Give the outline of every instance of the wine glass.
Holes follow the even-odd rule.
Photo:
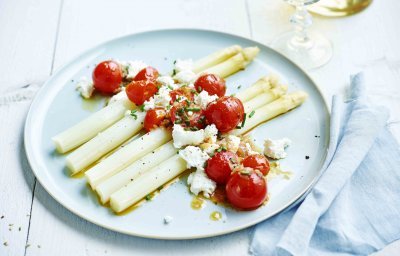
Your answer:
[[[309,70],[319,67],[327,63],[331,59],[333,50],[330,42],[325,37],[318,33],[311,33],[308,31],[312,23],[312,17],[308,12],[306,6],[317,2],[320,0],[283,0],[296,7],[295,13],[291,17],[290,21],[294,26],[294,30],[286,33],[280,36],[272,42],[271,46],[302,67]]]

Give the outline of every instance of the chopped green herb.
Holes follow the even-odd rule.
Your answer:
[[[185,102],[189,105],[190,105],[190,101],[187,99],[185,99]]]
[[[139,106],[139,109],[143,112],[145,109],[144,110],[145,106],[144,104],[143,104]]]
[[[173,90],[173,87],[170,85],[166,86],[171,90]]]
[[[239,85],[237,88],[238,90],[241,89],[242,85]]]
[[[186,111],[198,112],[202,110],[199,108],[186,108],[185,107]]]
[[[234,97],[235,97],[235,93],[234,93],[229,96]]]
[[[197,127],[190,127],[190,130],[193,131],[198,131],[200,129]]]
[[[180,119],[174,121],[176,122],[173,123],[177,124],[181,124],[182,122],[182,120],[178,120]]]
[[[245,113],[244,116],[243,121],[241,125],[241,128],[243,128],[245,124],[247,115],[247,113]]]
[[[136,110],[131,110],[131,111],[130,115],[133,116],[133,117],[136,121],[137,119],[138,118],[136,112],[138,111]]]
[[[177,109],[179,110],[177,111],[179,115],[183,114],[185,110],[184,108],[179,108],[181,109]]]
[[[162,87],[159,85],[157,85],[157,88],[160,89]]]
[[[185,123],[187,126],[190,126],[190,121],[186,120]]]
[[[249,118],[252,118],[255,113],[255,110],[254,110],[252,111],[251,111],[250,115],[249,113]]]
[[[170,110],[171,109],[171,105],[167,105],[166,108],[166,110]]]
[[[172,75],[173,76],[175,76],[177,72],[176,71],[174,68]]]
[[[174,60],[173,64],[175,65],[177,61],[178,60]]]
[[[219,148],[215,151],[217,152],[226,151],[228,150],[223,146]]]

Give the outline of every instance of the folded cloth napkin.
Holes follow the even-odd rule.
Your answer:
[[[332,105],[331,118],[331,140],[329,152],[322,174],[314,187],[301,203],[270,219],[256,226],[251,238],[250,252],[255,255],[365,255],[375,252],[390,243],[400,238],[400,153],[399,146],[387,126],[388,112],[385,108],[373,106],[368,100],[362,74],[351,77],[350,100],[345,102],[338,96],[334,96]]]

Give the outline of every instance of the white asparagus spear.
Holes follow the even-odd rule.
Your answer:
[[[242,51],[242,47],[238,45],[235,45],[231,46],[215,52],[203,58],[196,61],[193,65],[192,71],[195,73],[198,73],[206,69],[216,65],[226,60],[241,51]]]
[[[242,102],[248,101],[249,100],[255,97],[261,93],[267,91],[273,87],[271,83],[270,84],[269,76],[265,76],[256,81],[252,86],[235,94],[235,97],[239,98]]]
[[[70,128],[60,133],[52,138],[52,139],[56,146],[57,152],[64,153],[79,146],[89,140],[108,127],[123,117],[126,110],[135,108],[133,103],[131,103],[126,97],[126,99],[116,102],[102,109],[86,118]]]
[[[112,209],[116,212],[120,212],[132,205],[136,203],[148,194],[186,170],[185,161],[177,155],[149,170],[129,183],[124,187],[112,194],[110,198],[110,204]],[[242,135],[257,125],[270,119],[286,112],[300,105],[307,98],[307,94],[303,92],[296,92],[284,96],[256,110],[253,117],[255,121],[247,123],[244,128],[235,130],[235,135]]]
[[[126,116],[116,123],[102,132],[101,132],[95,137],[81,146],[66,157],[66,164],[73,175],[83,170],[99,159],[104,155],[121,144],[141,130],[143,126],[142,124],[146,113],[140,112],[136,112],[136,119],[132,116]]]
[[[152,192],[159,187],[180,174],[187,169],[186,161],[182,159],[179,155],[176,155],[159,165],[153,168],[147,172],[139,176],[126,186],[111,195],[110,201],[110,205],[112,209],[116,212],[120,212],[139,201],[148,194]]]
[[[126,145],[113,153],[109,156],[85,172],[85,176],[86,176],[90,183],[97,184],[102,181],[113,175],[119,171],[125,168],[131,164],[135,161],[148,153],[164,144],[172,139],[171,131],[167,129],[161,127],[156,129],[155,129],[136,139]]]
[[[286,85],[282,85],[271,89],[253,98],[244,104],[245,112],[248,113],[262,106],[271,102],[276,99],[285,94],[287,90],[287,86]]]
[[[200,73],[206,73],[215,74],[221,77],[227,77],[245,68],[255,57],[259,52],[259,48],[257,47],[250,47],[243,49],[243,51],[238,53],[225,61],[219,64],[205,70]]]
[[[89,180],[91,186],[95,189],[99,196],[102,203],[106,203],[109,199],[112,194],[134,179],[138,176],[144,173],[148,170],[165,161],[175,155],[176,155],[178,150],[174,147],[172,141],[171,141],[144,156],[123,170],[114,175],[100,183],[96,182],[92,180]]]
[[[173,146],[171,141],[162,147],[166,146],[165,150],[146,155],[146,156],[141,159],[136,161],[125,169],[100,183],[96,180],[90,179],[87,174],[89,185],[90,183],[91,187],[97,191],[103,203],[105,203],[108,201],[111,194],[116,191],[136,177],[138,173],[143,173],[151,168],[156,165],[160,164],[168,158],[164,158],[167,153],[174,155],[177,151]],[[277,98],[286,91],[286,87],[282,86],[283,87],[271,88],[276,91],[268,91],[256,97],[249,101],[244,103],[244,106],[247,111],[251,111],[256,109],[262,105],[266,104]],[[143,164],[144,161],[147,164]]]
[[[233,135],[237,135],[244,134],[258,125],[271,119],[277,116],[287,112],[292,109],[295,108],[304,102],[307,97],[307,93],[300,91],[284,95],[276,100],[262,107],[255,110],[254,114],[251,118],[247,116],[244,127],[240,129],[235,129],[229,133]]]

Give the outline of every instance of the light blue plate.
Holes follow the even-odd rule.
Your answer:
[[[25,145],[28,158],[35,175],[45,189],[61,204],[71,211],[85,219],[108,229],[136,236],[169,239],[188,239],[215,236],[232,232],[248,227],[269,218],[285,209],[303,195],[312,185],[319,173],[326,156],[329,139],[329,112],[321,94],[312,80],[300,69],[290,61],[275,51],[259,43],[245,38],[217,32],[187,29],[175,29],[148,32],[122,37],[100,45],[82,54],[57,71],[44,85],[36,96],[32,104],[26,121],[25,134]],[[228,78],[228,94],[235,92],[238,85],[242,85],[242,89],[250,85],[262,76],[272,72],[278,74],[289,86],[289,91],[304,90],[309,94],[309,99],[300,107],[257,128],[253,133],[261,145],[265,137],[275,138],[290,137],[294,144],[287,149],[289,156],[281,163],[284,170],[290,170],[294,174],[290,180],[280,178],[272,180],[269,184],[270,201],[264,206],[254,211],[244,212],[235,211],[207,202],[205,208],[196,211],[191,208],[192,195],[190,195],[184,181],[177,182],[150,202],[143,205],[129,214],[118,216],[114,215],[111,210],[100,205],[95,195],[87,186],[84,179],[69,178],[65,169],[65,156],[55,153],[51,137],[76,123],[93,112],[84,108],[81,97],[75,90],[76,80],[83,76],[91,77],[91,73],[95,64],[106,59],[132,60],[139,59],[157,68],[164,74],[172,69],[174,59],[187,58],[197,59],[219,49],[235,44],[246,46],[258,46],[261,50],[260,54],[247,69]],[[213,222],[209,216],[214,210],[223,213],[223,220]],[[173,216],[173,220],[168,226],[162,222],[165,215]],[[101,108],[101,104],[97,104],[96,109]]]

